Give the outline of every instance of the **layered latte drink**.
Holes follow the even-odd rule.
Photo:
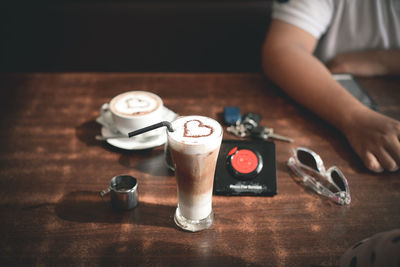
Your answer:
[[[211,118],[200,116],[187,116],[179,118],[172,122],[173,132],[168,132],[168,143],[174,164],[178,190],[178,206],[175,215],[175,221],[179,227],[189,231],[198,231],[210,227],[213,221],[212,202],[212,197],[214,177],[217,159],[222,139],[223,130],[219,123]]]

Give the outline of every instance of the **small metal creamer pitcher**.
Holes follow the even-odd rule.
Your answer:
[[[104,190],[99,193],[104,200],[104,196],[110,193],[112,207],[117,210],[128,210],[132,209],[136,207],[138,203],[138,191],[137,193],[138,184],[137,179],[129,175],[119,175],[112,178],[110,182],[110,186]]]

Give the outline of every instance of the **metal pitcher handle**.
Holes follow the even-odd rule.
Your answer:
[[[100,192],[101,197],[104,198],[104,196],[110,192],[111,190],[111,189],[109,186],[108,188]]]

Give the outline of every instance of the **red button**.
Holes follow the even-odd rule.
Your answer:
[[[237,171],[240,173],[250,173],[254,171],[257,167],[258,165],[258,159],[255,153],[250,150],[246,149],[241,150],[237,151],[237,153],[233,155],[231,159],[232,167]]]

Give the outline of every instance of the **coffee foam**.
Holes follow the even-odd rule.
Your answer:
[[[156,95],[149,92],[141,91],[130,91],[117,96],[112,100],[110,105],[112,110],[120,115],[127,116],[141,116],[155,111],[161,106],[162,102],[160,98]]]
[[[168,132],[168,141],[175,150],[183,151],[187,154],[192,154],[205,153],[218,147],[219,147],[222,139],[222,127],[218,122],[210,118],[202,116],[195,115],[193,116],[186,116],[177,118],[172,124],[174,132]]]

